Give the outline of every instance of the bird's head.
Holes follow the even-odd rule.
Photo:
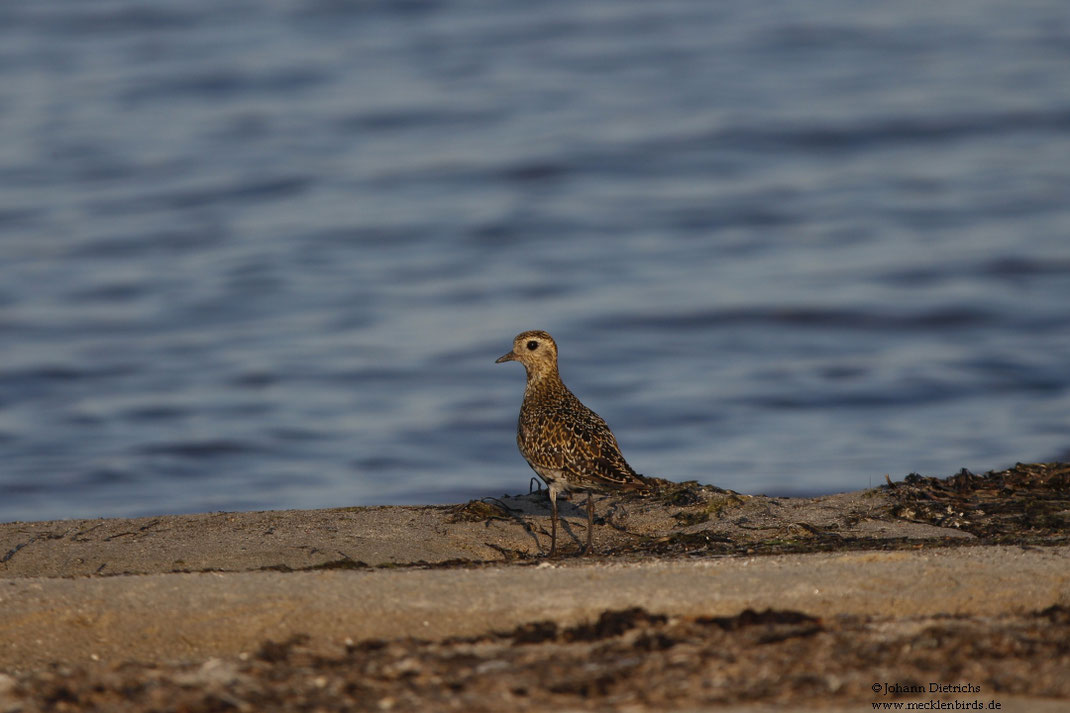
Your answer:
[[[517,361],[523,364],[526,368],[529,380],[554,372],[557,368],[557,346],[550,334],[541,330],[532,330],[520,333],[514,339],[512,351],[508,352],[497,359],[495,363],[502,363],[508,361]]]

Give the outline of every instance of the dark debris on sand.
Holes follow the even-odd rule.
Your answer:
[[[677,483],[659,480],[652,506],[679,508],[673,515],[678,527],[670,532],[609,549],[606,554],[673,556],[791,554],[833,551],[915,549],[921,547],[975,546],[992,544],[1053,545],[1070,543],[1070,464],[1064,463],[1017,464],[1014,468],[977,475],[965,470],[946,478],[924,477],[914,473],[900,481],[859,493],[810,498],[775,498],[745,495],[695,482]],[[974,537],[915,537],[875,536],[855,527],[861,521],[873,523],[914,522],[969,534]],[[825,511],[808,509],[811,504],[828,503],[837,498],[845,499]],[[834,517],[824,517],[828,510],[836,510]]]
[[[869,705],[874,680],[925,686],[931,681],[968,682],[981,687],[986,701],[1009,695],[1070,699],[1070,609],[1055,607],[1030,615],[993,618],[941,617],[887,620],[847,616],[824,620],[797,611],[746,611],[735,617],[666,617],[638,609],[605,612],[597,621],[569,628],[543,621],[486,636],[428,641],[410,639],[362,641],[332,654],[317,653],[301,635],[284,642],[265,642],[255,654],[242,660],[211,659],[198,665],[125,664],[107,667],[60,667],[21,675],[10,690],[23,713],[77,711],[206,713],[218,711],[478,711],[587,710],[634,706],[647,711],[722,704],[759,702],[824,705],[835,702]],[[932,696],[950,701],[961,696]]]
[[[744,494],[695,481],[677,482],[651,478],[652,495],[619,494],[612,497],[604,516],[596,519],[597,526],[611,533],[596,548],[595,558],[684,557],[799,554],[840,551],[889,550],[1005,544],[1026,545],[1057,545],[1070,543],[1070,463],[1019,464],[1010,469],[977,475],[965,470],[944,479],[911,474],[903,480],[862,491],[805,498],[786,498]],[[516,523],[534,536],[541,526],[518,505],[542,509],[544,497],[529,495],[474,500],[449,508],[448,523]],[[540,562],[545,553],[489,544],[513,564]],[[445,567],[497,565],[490,561],[452,560],[422,566]],[[558,549],[566,560],[581,553],[579,544],[567,542]],[[894,524],[914,523],[928,527],[925,533],[900,532]]]
[[[1011,469],[976,475],[963,468],[958,474],[942,479],[911,474],[902,481],[885,486],[896,502],[891,511],[894,517],[957,529],[974,534],[986,544],[1061,544],[1070,541],[1070,463],[1049,463],[1027,464],[1020,463]]]

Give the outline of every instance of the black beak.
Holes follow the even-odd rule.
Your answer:
[[[496,359],[495,363],[503,363],[509,361],[513,361],[517,360],[515,352],[511,351]]]

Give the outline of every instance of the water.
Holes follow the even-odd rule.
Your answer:
[[[524,382],[520,366],[493,364],[521,329],[545,328],[559,340],[565,383],[611,423],[632,465],[646,474],[708,482],[745,492],[814,493],[860,488],[914,471],[936,474],[1066,456],[1070,442],[1070,24],[1063,1],[978,3],[516,2],[420,1],[380,3],[39,0],[0,8],[0,520],[242,509],[441,502],[527,490],[530,474],[512,440]]]

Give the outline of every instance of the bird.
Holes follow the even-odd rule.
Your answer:
[[[552,510],[551,557],[555,557],[558,516],[557,498],[561,493],[585,492],[588,527],[584,554],[591,553],[593,522],[592,493],[622,491],[650,494],[651,484],[626,462],[614,435],[604,420],[579,400],[565,385],[559,376],[557,344],[550,334],[541,330],[523,331],[514,338],[512,350],[497,359],[496,363],[518,361],[526,368],[527,381],[517,427],[517,443],[521,454],[538,476],[546,483]]]

